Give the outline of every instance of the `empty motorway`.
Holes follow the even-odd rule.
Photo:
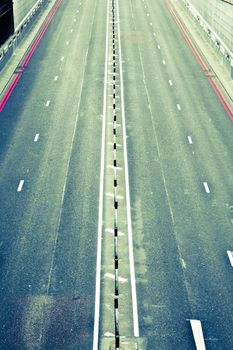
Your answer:
[[[120,348],[124,350],[228,350],[233,348],[232,328],[233,324],[233,187],[233,114],[230,105],[222,94],[208,64],[200,54],[176,14],[170,0],[79,0],[62,0],[57,10],[24,69],[20,78],[0,112],[0,348],[4,350],[28,349],[63,350],[111,350]]]

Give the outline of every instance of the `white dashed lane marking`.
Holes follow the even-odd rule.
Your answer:
[[[57,81],[58,80],[58,76],[55,76],[54,80]]]
[[[180,110],[181,110],[181,108],[180,104],[177,104],[177,109]]]
[[[165,66],[166,63],[164,59],[162,62]]]
[[[62,62],[64,60],[64,56],[62,56],[61,59]]]
[[[191,136],[186,137],[188,138],[188,140],[189,144],[193,144]]]
[[[47,100],[46,105],[47,108],[50,104],[50,100]]]
[[[173,85],[172,80],[169,80],[169,85],[172,86]]]
[[[157,33],[153,32],[153,36],[156,36],[156,34]]]
[[[200,320],[190,320],[190,322],[192,330],[195,343],[196,347],[197,350],[206,350],[204,339],[201,322]]]
[[[157,45],[158,49],[160,49],[160,45]]]
[[[21,192],[24,184],[24,180],[20,180],[17,190],[17,192]]]
[[[68,46],[69,45],[69,41],[66,41],[66,45]]]
[[[231,265],[233,268],[233,252],[229,250],[227,250],[227,254]]]
[[[35,135],[34,142],[37,142],[39,138],[39,134],[38,133]]]
[[[207,182],[203,182],[203,183],[206,193],[210,193],[210,190]]]

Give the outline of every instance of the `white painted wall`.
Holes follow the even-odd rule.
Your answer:
[[[189,0],[198,11],[213,29],[220,37],[229,48],[233,52],[233,4],[231,4],[221,0]]]
[[[15,29],[16,29],[23,19],[37,2],[39,0],[13,0],[13,4],[14,20]]]

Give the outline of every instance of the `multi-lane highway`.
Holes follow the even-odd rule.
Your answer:
[[[164,0],[97,0],[68,0],[61,3],[16,86],[0,114],[0,335],[0,349],[32,349],[113,350],[118,342],[114,337],[119,331],[121,348],[144,350],[230,350],[233,346],[233,272],[231,252],[233,248],[233,185],[232,172],[233,162],[233,113],[216,85],[216,80],[208,72],[208,63],[203,60],[190,41],[189,33],[185,32],[168,1]]]

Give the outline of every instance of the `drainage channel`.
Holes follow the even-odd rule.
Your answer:
[[[107,51],[106,92],[105,90],[106,102],[106,117],[104,173],[104,179],[102,241],[102,256],[100,290],[100,330],[99,349],[108,350],[122,350],[126,349],[131,350],[141,349],[144,347],[139,346],[139,336],[137,306],[133,251],[132,233],[130,207],[126,135],[123,88],[120,36],[118,0],[108,0],[107,21]]]

